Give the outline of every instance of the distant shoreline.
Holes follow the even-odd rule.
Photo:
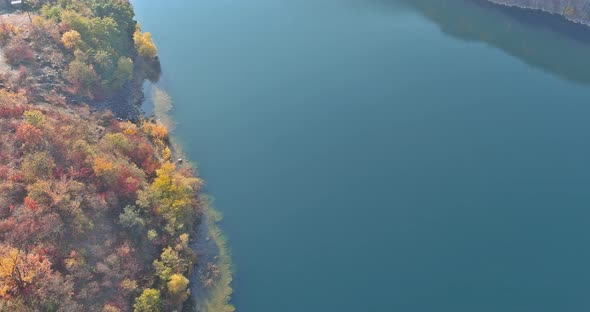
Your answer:
[[[526,11],[548,15],[556,17],[566,22],[582,25],[586,27],[590,26],[590,20],[586,21],[582,19],[578,19],[572,18],[560,12],[556,12],[546,9],[542,7],[535,7],[523,5],[516,3],[509,3],[505,1],[491,0],[482,0],[493,5],[508,8],[521,10]],[[481,0],[478,2],[482,2]]]
[[[550,11],[540,8],[528,7],[515,4],[509,4],[492,0],[474,0],[474,2],[484,7],[498,11],[515,19],[523,23],[529,24],[534,26],[547,28],[578,41],[590,44],[590,22],[577,21],[569,18],[562,14]]]

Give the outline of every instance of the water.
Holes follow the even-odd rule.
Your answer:
[[[233,302],[239,311],[252,312],[330,311],[479,312],[516,311],[578,312],[590,310],[590,87],[590,47],[583,40],[588,34],[557,32],[536,22],[520,22],[510,13],[462,0],[250,0],[201,0],[153,1],[133,1],[143,29],[153,33],[162,60],[164,86],[174,99],[175,134],[207,182],[207,192],[216,198],[216,207],[226,215],[222,227],[228,235],[236,269]]]

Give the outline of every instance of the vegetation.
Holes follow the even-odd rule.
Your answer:
[[[137,299],[134,305],[135,312],[159,312],[161,309],[161,304],[160,291],[155,289],[148,288],[144,290],[142,294]]]
[[[142,33],[138,26],[133,36],[135,47],[138,52],[140,56],[148,58],[154,58],[157,54],[157,50],[154,44],[150,33]]]
[[[552,13],[560,14],[570,20],[586,24],[590,24],[590,11],[588,10],[590,3],[588,0],[487,0],[495,3],[520,7],[525,8],[543,10]]]
[[[31,3],[33,7],[39,8],[39,14],[33,18],[33,26],[22,29],[5,22],[0,23],[0,43],[7,62],[14,67],[23,66],[29,78],[36,81],[22,81],[30,86],[28,91],[43,97],[47,91],[54,90],[67,97],[78,97],[82,100],[101,100],[112,97],[121,92],[124,86],[132,81],[137,72],[151,71],[145,64],[152,64],[156,58],[157,50],[149,33],[142,33],[137,23],[133,19],[135,13],[127,0],[60,0],[58,1],[38,1]]]
[[[201,304],[205,307],[205,311],[234,312],[236,308],[230,303],[231,295],[233,291],[231,284],[233,276],[231,261],[227,246],[226,239],[218,225],[222,218],[222,215],[212,207],[212,200],[206,197],[201,197],[204,202],[203,207],[203,213],[204,225],[213,245],[217,250],[216,256],[212,259],[207,259],[203,262],[207,261],[208,270],[200,276],[201,281],[203,285],[208,288],[209,294],[202,300]]]
[[[191,165],[173,164],[167,127],[150,120],[131,122],[119,119],[109,111],[92,108],[92,101],[116,93],[135,76],[138,65],[155,59],[157,50],[148,33],[142,33],[134,19],[131,5],[125,0],[60,0],[51,2],[37,1],[30,3],[40,12],[34,16],[32,26],[0,24],[0,47],[11,67],[0,74],[0,311],[177,311],[190,295],[188,278],[198,258],[189,245],[197,219],[202,215],[204,205],[199,195],[203,182],[195,176]]]
[[[188,244],[193,225],[200,210],[196,196],[201,186],[201,181],[193,176],[190,167],[177,168],[163,153],[162,142],[167,139],[160,126],[146,121],[139,125],[117,120],[111,113],[92,114],[86,105],[72,111],[46,103],[33,105],[24,94],[0,90],[0,123],[2,147],[0,157],[0,310],[12,311],[91,310],[129,311],[136,297],[137,311],[171,310],[188,297],[188,275],[197,259]],[[157,307],[145,308],[151,302],[158,302]]]

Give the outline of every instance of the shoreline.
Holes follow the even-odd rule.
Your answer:
[[[563,15],[542,9],[533,8],[516,5],[511,5],[490,0],[472,0],[472,2],[486,9],[494,10],[511,18],[517,22],[541,29],[547,29],[558,34],[582,43],[590,44],[590,23],[581,22],[570,19]]]
[[[67,230],[94,238],[100,234],[116,236],[102,246],[107,254],[114,248],[108,244],[122,244],[111,257],[125,258],[121,263],[137,262],[133,268],[124,267],[113,269],[101,262],[105,256],[95,249],[91,255],[82,254],[76,263],[88,263],[88,269],[101,274],[89,274],[62,263],[69,256],[32,248],[21,241],[0,240],[0,249],[20,253],[31,252],[49,264],[46,274],[61,274],[85,285],[103,278],[112,284],[100,286],[124,289],[114,297],[108,297],[109,290],[101,291],[105,298],[94,296],[91,300],[73,290],[63,294],[71,303],[61,299],[62,304],[73,306],[79,302],[86,308],[113,311],[145,310],[145,307],[191,311],[202,305],[201,312],[236,311],[230,303],[231,296],[232,265],[223,234],[217,223],[221,220],[220,214],[210,206],[208,197],[201,192],[203,183],[198,177],[195,164],[181,160],[184,154],[172,135],[175,123],[169,113],[173,102],[166,92],[154,85],[160,78],[161,68],[156,48],[149,33],[143,33],[135,20],[132,4],[123,1],[106,9],[120,14],[117,18],[100,16],[96,7],[82,15],[82,8],[54,6],[50,9],[65,13],[49,17],[46,7],[35,12],[32,19],[23,11],[2,12],[3,37],[0,61],[0,97],[4,115],[1,119],[20,131],[4,131],[4,142],[23,143],[9,156],[16,159],[35,155],[48,162],[41,174],[31,174],[17,181],[27,191],[25,199],[13,199],[19,211],[38,211],[43,215],[57,209],[56,203],[44,201],[28,188],[34,182],[76,181],[65,185],[67,192],[82,184],[84,193],[97,198],[96,202],[80,204],[78,219],[69,220],[68,210],[58,210],[59,220]],[[121,26],[121,34],[81,27],[93,23]],[[13,297],[0,297],[0,310],[32,294],[15,292]],[[143,85],[152,84],[153,117],[146,116],[144,106],[148,95]],[[76,254],[76,247],[87,246],[74,239],[59,243],[73,250],[69,257]],[[13,170],[42,170],[16,161],[9,164]],[[0,221],[13,215],[0,207]],[[199,250],[193,247],[208,241],[211,248]],[[201,272],[210,277],[204,285],[196,272]],[[74,124],[65,130],[59,122],[65,120]],[[103,53],[93,53],[92,44],[104,49]],[[191,294],[197,283],[203,284],[202,290]],[[73,18],[81,23],[66,24],[66,17]],[[57,131],[56,135],[46,139],[45,132]],[[106,40],[101,39],[106,34],[114,34]],[[26,299],[23,304],[38,304]],[[74,151],[68,144],[81,147]],[[73,165],[82,167],[78,173]],[[47,237],[47,245],[54,243]],[[100,214],[109,208],[109,214]],[[41,243],[33,240],[34,247]],[[195,303],[194,297],[203,298]]]
[[[581,25],[588,27],[590,27],[590,21],[586,21],[579,19],[574,19],[567,16],[562,13],[550,11],[550,10],[540,7],[532,7],[518,4],[514,3],[509,3],[501,2],[497,0],[482,0],[488,3],[497,6],[508,8],[515,9],[543,14],[554,16],[559,18],[570,23]]]
[[[200,205],[203,209],[195,227],[195,239],[191,241],[190,246],[197,255],[197,260],[190,278],[190,284],[191,296],[185,303],[193,304],[192,309],[198,312],[232,312],[236,309],[231,303],[231,297],[233,290],[231,285],[234,273],[231,258],[231,254],[227,245],[227,240],[219,224],[222,220],[222,214],[213,207],[213,199],[205,194],[200,194],[199,199],[201,201]],[[181,146],[174,138],[175,122],[170,114],[172,107],[172,99],[169,94],[154,83],[150,83],[150,95],[145,94],[144,102],[150,100],[152,105],[153,115],[156,120],[167,128],[170,134],[169,147],[172,151],[172,159],[177,159],[192,167],[195,173],[199,172],[196,165],[190,161],[184,153]]]

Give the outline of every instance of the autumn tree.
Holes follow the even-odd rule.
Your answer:
[[[162,303],[160,296],[160,291],[155,289],[147,288],[142,293],[138,298],[137,296],[134,306],[134,312],[160,312]]]
[[[83,43],[80,33],[75,30],[69,30],[63,34],[61,39],[64,46],[68,49],[73,50],[77,48],[80,48]]]
[[[155,58],[157,54],[157,50],[155,45],[152,40],[151,33],[148,32],[142,33],[140,28],[138,26],[134,33],[133,38],[135,45],[135,47],[139,55],[145,58]]]
[[[110,133],[106,135],[103,139],[106,145],[113,149],[113,150],[121,152],[125,154],[131,150],[132,146],[130,142],[126,136],[124,134],[120,133]]]
[[[41,130],[36,127],[32,125],[27,123],[22,123],[24,124],[19,125],[16,132],[16,137],[22,148],[32,148],[36,146],[41,142],[43,138],[43,134]]]
[[[52,172],[56,165],[54,161],[53,157],[46,152],[36,152],[38,153],[29,154],[24,157],[22,167],[23,173],[25,177],[29,180],[35,180],[39,178],[46,178],[50,176]]]
[[[4,118],[7,117],[16,117],[24,112],[24,107],[27,103],[27,99],[25,95],[21,92],[18,93],[14,92],[10,92],[4,89],[0,89],[0,108],[7,108],[18,107],[21,113],[10,116],[0,116]]]
[[[70,63],[66,73],[68,80],[78,87],[80,91],[85,92],[91,92],[97,90],[95,89],[98,85],[100,80],[95,70],[93,65],[88,62],[87,57],[83,52],[77,50],[75,59]]]
[[[186,277],[181,274],[173,274],[170,278],[166,285],[169,293],[175,303],[179,303],[185,301],[188,297],[190,293],[187,288],[189,283],[189,281]]]
[[[94,160],[93,167],[93,169],[95,173],[98,177],[113,175],[115,174],[115,167],[113,163],[107,159],[103,157],[99,157]]]
[[[165,228],[168,233],[174,234],[183,229],[189,222],[195,214],[195,194],[200,187],[200,180],[196,178],[187,177],[176,171],[175,165],[170,162],[165,162],[157,172],[157,176],[147,192],[140,192],[138,203],[144,207],[150,207],[152,202],[155,206],[156,213],[161,216],[166,220]]]
[[[160,279],[165,282],[169,281],[173,274],[181,274],[185,273],[188,269],[188,265],[187,260],[180,256],[179,252],[171,247],[168,247],[163,250],[159,260],[155,260],[153,264],[155,270]]]
[[[42,112],[38,110],[28,110],[24,112],[24,117],[26,122],[31,125],[37,127],[41,126],[45,121],[45,118]]]
[[[46,259],[29,254],[26,254],[22,251],[11,246],[2,244],[0,247],[0,298],[8,298],[16,296],[23,292],[27,286],[38,283],[49,274],[51,263]]]

